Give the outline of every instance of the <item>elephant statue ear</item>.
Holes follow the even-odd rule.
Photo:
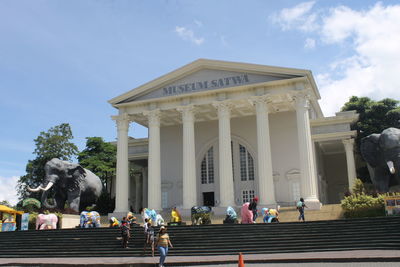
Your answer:
[[[86,176],[86,172],[84,168],[82,166],[78,165],[74,166],[74,167],[69,169],[68,172],[71,176],[72,175],[76,177],[81,176]]]
[[[379,157],[381,157],[381,152],[379,146],[379,140],[380,134],[372,134],[368,136],[361,139],[360,151],[362,156],[367,163],[373,167],[375,167],[379,165]]]

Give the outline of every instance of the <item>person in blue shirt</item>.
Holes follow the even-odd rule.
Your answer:
[[[300,221],[305,222],[304,212],[304,208],[308,208],[307,207],[304,202],[304,199],[302,198],[300,198],[300,200],[297,204],[297,208],[299,212],[300,213],[298,218],[299,220]]]

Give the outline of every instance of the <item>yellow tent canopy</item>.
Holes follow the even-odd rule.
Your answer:
[[[20,214],[20,215],[24,213],[23,211],[18,211],[8,207],[4,205],[0,205],[0,212],[8,213],[13,214]]]

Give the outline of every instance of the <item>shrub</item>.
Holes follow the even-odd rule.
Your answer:
[[[359,179],[357,178],[354,183],[352,190],[353,193],[355,194],[359,194],[366,193],[365,187],[363,182]]]
[[[341,206],[344,211],[344,216],[347,218],[355,218],[370,217],[385,216],[385,204],[384,197],[391,196],[400,196],[400,193],[387,193],[379,194],[370,190],[367,190],[361,180],[357,179],[354,185],[353,189],[353,193],[345,197],[341,202]]]
[[[380,216],[385,216],[384,202],[383,195],[378,195],[378,197],[374,197],[361,192],[361,194],[353,194],[344,198],[341,202],[341,206],[344,211],[344,216],[347,218],[375,217]]]

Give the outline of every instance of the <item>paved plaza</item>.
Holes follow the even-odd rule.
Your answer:
[[[347,251],[296,253],[266,254],[258,254],[244,255],[245,266],[272,266],[276,267],[285,266],[309,266],[313,267],[322,266],[326,267],[345,266],[357,267],[360,266],[400,266],[400,251],[396,250],[356,250],[352,251]],[[13,266],[72,266],[76,265],[85,266],[157,266],[158,261],[158,257],[94,257],[92,258],[14,258],[16,259],[6,258],[0,259],[0,265]],[[223,256],[199,256],[193,257],[187,256],[183,257],[175,256],[167,257],[166,266],[237,266],[238,256],[234,255],[225,255]]]

